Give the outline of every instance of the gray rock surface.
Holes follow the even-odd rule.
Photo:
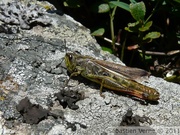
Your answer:
[[[152,104],[144,105],[137,101],[132,99],[112,92],[107,90],[102,94],[106,95],[104,100],[99,94],[99,86],[91,82],[80,81],[84,79],[71,79],[68,85],[70,90],[79,92],[83,94],[85,98],[76,103],[80,108],[76,110],[72,110],[68,108],[63,108],[55,99],[54,94],[63,90],[65,81],[69,78],[64,62],[64,57],[66,52],[78,51],[83,55],[88,55],[100,59],[121,63],[116,57],[108,53],[102,51],[94,38],[90,35],[90,31],[79,23],[75,21],[70,17],[66,15],[61,16],[54,14],[48,14],[48,17],[51,18],[51,26],[48,27],[36,26],[29,30],[20,30],[20,33],[16,34],[8,34],[0,33],[0,86],[0,96],[5,98],[5,100],[0,100],[0,134],[4,135],[9,134],[25,135],[32,134],[44,135],[75,134],[116,134],[121,131],[118,129],[122,118],[130,107],[132,109],[134,114],[142,116],[144,115],[148,117],[152,120],[152,125],[145,123],[141,124],[156,129],[157,134],[165,134],[169,131],[168,127],[172,127],[180,130],[180,90],[178,84],[167,82],[162,79],[151,76],[144,82],[142,83],[158,90],[160,94],[159,103],[154,105]],[[39,122],[38,124],[34,125],[23,123],[21,115],[16,109],[16,105],[25,97],[28,97],[32,104],[40,104],[43,108],[48,109],[57,114],[64,113],[64,118],[70,123],[74,123],[75,130],[60,118],[56,119],[50,116],[46,119]]]
[[[16,0],[16,1],[9,2],[4,1],[0,1],[0,25],[3,25],[0,27],[0,31],[2,31],[2,29],[8,33],[17,33],[22,29],[28,29],[32,28],[35,24],[40,24],[44,26],[45,26],[49,25],[52,20],[46,15],[47,13],[45,8],[44,7],[37,4],[33,4],[36,2],[25,2]]]

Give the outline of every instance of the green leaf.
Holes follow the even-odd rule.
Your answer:
[[[139,28],[140,29],[138,30],[143,32],[149,30],[149,29],[152,25],[152,23],[154,22],[150,21],[148,22],[143,26]]]
[[[138,3],[134,0],[130,0],[131,3]]]
[[[115,1],[110,1],[109,4],[111,4],[121,8],[125,10],[130,12],[130,9],[128,4],[123,2]]]
[[[125,27],[124,29],[129,32],[135,32],[131,30],[130,29],[129,27]]]
[[[112,49],[104,46],[101,46],[102,50],[105,51],[106,51],[112,54],[113,53]]]
[[[105,30],[104,28],[100,28],[91,33],[91,35],[96,36],[102,36],[104,34]]]
[[[104,13],[109,12],[110,8],[108,4],[102,3],[104,4],[100,4],[98,8],[98,13]]]
[[[145,60],[151,60],[152,58],[152,56],[150,55],[145,55]],[[139,53],[141,57],[142,59],[143,57],[143,53]]]
[[[138,21],[133,23],[128,23],[128,27],[134,27],[138,25],[140,23]]]
[[[180,0],[173,0],[176,2],[180,3]]]
[[[146,8],[144,2],[140,2],[136,3],[131,3],[130,6],[130,12],[133,18],[137,21],[145,20],[144,19],[144,17],[146,12]]]
[[[141,25],[138,21],[133,23],[128,23],[128,27],[125,27],[125,30],[129,32],[138,32],[138,30],[141,26]]]
[[[146,37],[143,37],[143,40],[151,39],[155,39],[160,37],[161,33],[160,35],[160,32],[149,32],[149,33],[144,36]]]
[[[167,81],[171,82],[180,83],[180,76],[175,75],[171,75],[173,76],[163,78]]]
[[[113,4],[112,5],[109,1],[109,5],[111,9],[115,8],[117,6]]]
[[[95,13],[106,13],[110,11],[110,6],[108,4],[104,3],[96,2],[98,3],[93,4],[91,9],[93,9],[91,10]]]
[[[82,6],[83,4],[82,0],[65,0],[63,3],[65,7],[76,8],[78,8]]]

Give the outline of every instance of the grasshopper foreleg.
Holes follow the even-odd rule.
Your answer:
[[[70,80],[73,76],[77,76],[81,74],[82,71],[80,69],[79,71],[71,73],[71,74],[68,80],[66,81],[65,86],[67,86]]]

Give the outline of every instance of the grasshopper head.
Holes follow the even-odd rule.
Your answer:
[[[75,53],[66,53],[65,58],[65,63],[68,71],[72,73],[73,72],[76,70],[76,62],[77,64],[76,60],[77,56]]]
[[[158,100],[160,95],[159,92],[155,91],[157,92],[154,92],[153,96],[153,100],[156,101]]]
[[[154,90],[154,91],[148,94],[147,93],[145,94],[144,92],[143,96],[145,99],[153,101],[157,101],[158,100],[160,95],[159,92],[158,92]]]

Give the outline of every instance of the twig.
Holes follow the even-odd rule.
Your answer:
[[[145,51],[145,54],[156,55],[169,56],[180,53],[180,50],[172,50],[174,51],[170,51],[166,53],[162,52],[155,52],[149,51]],[[142,52],[142,50],[138,49],[139,52]]]
[[[112,40],[105,37],[103,37],[104,40],[110,43],[112,43]],[[115,45],[120,46],[121,44],[116,42]]]
[[[174,51],[170,51],[166,53],[162,52],[157,52],[149,51],[145,51],[145,54],[154,55],[168,56],[174,55],[180,53],[180,50],[172,50]],[[104,40],[110,43],[112,43],[112,40],[109,39],[105,37],[103,37]],[[119,46],[123,46],[121,44],[116,42],[115,45]],[[139,50],[137,51],[142,53],[142,50],[138,49]]]

